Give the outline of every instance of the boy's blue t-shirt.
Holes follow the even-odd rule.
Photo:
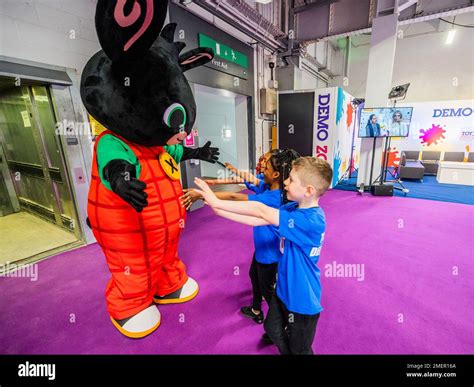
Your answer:
[[[298,203],[292,202],[281,207],[279,214],[279,228],[275,227],[281,238],[281,245],[283,254],[278,265],[278,275],[276,293],[289,311],[300,314],[313,315],[320,313],[323,309],[320,302],[321,298],[320,270],[317,266],[326,227],[324,211],[319,207],[299,209]]]
[[[258,174],[257,173],[256,178],[260,180],[260,184],[259,185],[255,185],[250,183],[246,181],[244,181],[245,186],[250,190],[256,193],[257,194],[263,193],[265,191],[269,190],[270,187],[264,182],[264,174]]]
[[[253,228],[253,233],[255,249],[255,258],[258,263],[267,264],[277,263],[282,255],[279,246],[279,235],[276,229],[272,224],[267,226],[257,226]],[[278,189],[274,190],[267,190],[262,193],[248,196],[248,201],[256,201],[274,208],[280,208],[281,198],[281,190]]]

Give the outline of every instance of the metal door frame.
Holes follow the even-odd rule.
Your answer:
[[[46,180],[51,187],[54,196],[53,207],[55,213],[56,223],[63,228],[65,226],[60,208],[61,206],[61,199],[58,187],[54,181],[50,178],[49,169],[53,167],[49,156],[45,138],[45,132],[40,120],[40,114],[34,98],[32,87],[37,85],[28,85],[28,90],[33,109],[36,116],[35,122],[39,130],[40,139],[42,146],[42,150],[44,153],[44,159],[47,164],[48,177]],[[72,219],[73,231],[77,239],[82,240],[82,231],[77,229],[80,225],[74,194],[69,181],[68,174],[68,168],[62,142],[55,136],[55,142],[57,147],[58,147],[60,159],[60,166],[59,170],[61,177],[61,183],[64,184],[73,204],[73,210]],[[58,122],[58,116],[51,90],[51,86],[47,84],[38,84],[38,86],[43,86],[45,88],[55,122]]]
[[[3,136],[0,131],[0,175],[3,177],[5,184],[9,197],[14,213],[19,212],[20,210],[20,205],[16,193],[13,183],[11,179],[10,171],[8,166],[6,156],[3,147]]]
[[[54,138],[59,151],[60,160],[59,171],[61,178],[61,182],[64,186],[70,197],[72,204],[73,213],[71,215],[71,221],[73,229],[69,226],[61,211],[61,198],[59,190],[55,183],[50,176],[50,171],[53,167],[51,161],[45,139],[45,133],[35,99],[32,87],[37,86],[44,87],[48,96],[48,101],[54,118],[54,122],[58,122],[58,116],[56,107],[50,84],[46,82],[38,82],[25,79],[26,82],[19,87],[27,89],[23,92],[28,94],[29,100],[26,107],[32,122],[32,134],[35,145],[38,151],[41,167],[46,185],[50,189],[53,196],[52,204],[54,216],[54,220],[56,225],[73,233],[78,241],[85,242],[84,236],[79,216],[78,208],[76,198],[74,192],[70,183],[68,166],[66,162],[67,158],[63,148],[63,143],[60,138]],[[10,171],[8,166],[6,166],[7,172],[5,175],[9,178],[13,189],[15,200],[20,208],[16,192],[10,177]],[[15,79],[11,76],[3,75],[2,78],[9,79]],[[3,139],[3,135],[0,135],[0,139]]]
[[[33,93],[31,85],[24,85],[27,89],[32,111],[30,113],[30,117],[34,123],[32,132],[34,141],[36,145],[41,163],[44,177],[47,185],[53,194],[53,199],[52,204],[54,213],[55,221],[58,226],[63,227],[61,216],[60,205],[58,201],[59,199],[59,193],[51,178],[49,171],[52,162],[48,156],[48,151],[44,137],[44,130],[41,124],[39,113]]]
[[[60,171],[63,182],[67,188],[72,200],[75,218],[73,219],[74,225],[74,233],[79,240],[85,241],[85,237],[82,229],[82,225],[80,221],[80,217],[78,209],[77,197],[70,180],[72,178],[70,165],[65,150],[65,146],[63,138],[62,139],[60,135],[57,139],[58,140],[57,144],[60,152],[61,166]],[[52,85],[47,85],[46,87],[49,99],[51,102],[51,104],[56,121],[57,123],[60,117],[52,89]],[[70,103],[74,107],[72,98],[70,98]]]

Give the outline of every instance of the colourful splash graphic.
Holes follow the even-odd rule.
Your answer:
[[[332,186],[334,187],[337,183],[339,179],[340,173],[340,169],[342,162],[340,148],[340,144],[338,140],[337,143],[334,159],[333,162],[333,173]]]
[[[443,135],[446,131],[439,125],[432,124],[431,128],[426,130],[422,129],[420,129],[420,134],[422,134],[418,137],[421,139],[421,144],[427,146],[434,145],[432,144],[437,145],[439,140],[440,141],[446,138]]]
[[[342,118],[344,114],[344,107],[345,97],[344,92],[342,88],[338,87],[337,105],[336,114],[336,125],[339,124],[339,123]]]
[[[358,165],[359,154],[357,153],[356,153],[351,161],[350,167],[351,171],[351,173],[355,171],[356,169],[356,165]]]
[[[348,161],[346,157],[342,163],[341,168],[342,166],[341,170],[344,171],[346,170],[347,166],[347,161]]]
[[[399,152],[395,147],[393,148],[389,148],[388,152],[384,155],[388,155],[388,167],[392,167],[394,168],[399,166],[400,159],[399,155],[400,156]]]
[[[350,102],[346,105],[347,107],[346,112],[347,116],[346,125],[347,125],[347,129],[350,130],[350,127],[352,123],[353,117],[353,107],[351,103]]]

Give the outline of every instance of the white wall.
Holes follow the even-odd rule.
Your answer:
[[[313,89],[326,88],[328,83],[320,79],[311,73],[303,69],[296,69],[295,77],[295,81],[294,90],[302,90]]]
[[[239,169],[248,169],[249,163],[249,153],[248,118],[248,114],[247,97],[243,96],[236,96],[235,101],[235,114],[236,136],[236,141],[237,163],[236,167]]]
[[[235,166],[238,166],[237,139],[240,135],[239,130],[236,126],[236,109],[235,96],[222,92],[216,92],[214,89],[200,85],[195,85],[195,93],[196,106],[199,113],[196,119],[195,126],[198,130],[199,136],[200,146],[203,146],[207,141],[211,141],[213,146],[219,147],[220,156],[221,160],[228,162]],[[203,162],[201,164],[201,174],[206,177],[219,176],[218,171],[223,168],[220,165]],[[223,130],[230,130],[231,134],[230,138],[225,138]]]
[[[277,77],[279,84],[280,90],[310,90],[328,87],[328,83],[320,78],[316,77],[315,73],[309,71],[305,68],[298,68],[297,66],[289,65],[289,66],[278,68]],[[309,66],[313,67],[313,71],[317,71],[315,66],[305,62]]]
[[[76,69],[80,72],[90,57],[100,49],[94,26],[95,0],[2,0],[0,7],[0,55],[48,64]]]
[[[473,85],[474,75],[474,29],[468,28],[455,27],[457,31],[453,42],[450,46],[445,43],[450,25],[436,20],[430,23],[425,22],[399,27],[399,33],[403,30],[403,38],[398,38],[397,43],[392,82],[392,86],[407,83],[411,83],[406,100],[408,102],[446,100],[472,99],[474,95]],[[352,50],[350,58],[348,84],[343,86],[341,78],[335,78],[331,84],[342,86],[355,97],[365,97],[365,89],[367,78],[368,55],[370,46],[370,35],[360,35],[352,38]],[[456,16],[456,23],[474,25],[474,12]],[[448,19],[452,22],[452,17]]]

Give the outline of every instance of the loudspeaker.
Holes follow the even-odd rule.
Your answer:
[[[379,185],[381,184],[376,184],[371,187],[371,193],[375,196],[393,196],[393,189],[394,191],[393,185],[389,184],[385,184]]]

